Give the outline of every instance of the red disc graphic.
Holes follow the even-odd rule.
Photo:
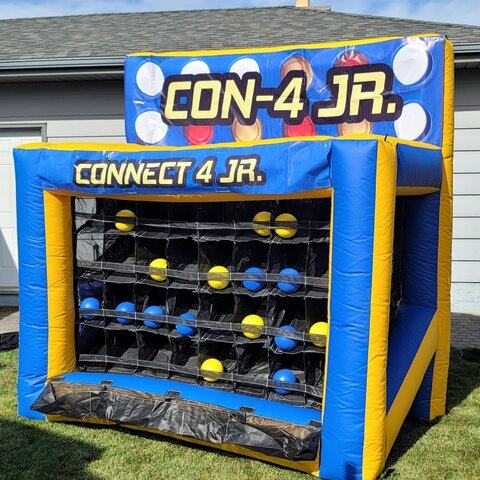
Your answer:
[[[286,137],[309,136],[312,136],[316,134],[315,126],[310,116],[308,116],[298,125],[292,125],[285,123],[283,125],[283,135]]]
[[[348,49],[339,55],[335,62],[335,67],[340,67],[344,66],[347,67],[368,64],[368,60],[366,56],[362,53],[354,50],[355,49]]]
[[[184,132],[185,136],[189,142],[194,145],[206,144],[210,142],[213,136],[213,127],[208,125],[207,126],[189,125],[184,128]]]

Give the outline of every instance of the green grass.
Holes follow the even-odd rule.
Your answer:
[[[308,479],[306,475],[245,458],[166,439],[160,436],[137,433],[126,430],[69,424],[30,421],[16,416],[16,377],[17,351],[0,353],[0,451],[0,479],[5,480],[67,479],[72,480],[203,480]],[[435,424],[407,423],[402,430],[390,457],[384,478],[417,480],[440,479],[471,480],[480,478],[480,350],[455,350],[452,354],[448,400],[449,413]]]

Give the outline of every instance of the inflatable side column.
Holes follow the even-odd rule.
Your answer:
[[[71,206],[70,197],[59,195],[45,190],[37,173],[41,153],[27,149],[16,149],[14,154],[17,183],[17,215],[19,251],[19,281],[20,333],[18,388],[18,415],[36,419],[45,419],[44,415],[30,410],[30,406],[40,394],[48,379],[75,370],[74,310]]]
[[[382,469],[386,458],[386,371],[394,222],[397,164],[393,146],[380,140],[363,141],[338,139],[332,142],[332,167],[333,193],[330,274],[329,325],[323,418],[320,477],[328,479],[375,479]]]
[[[450,347],[450,315],[451,257],[452,231],[453,194],[453,127],[454,105],[454,76],[453,47],[451,42],[445,41],[443,121],[442,149],[443,159],[443,173],[440,200],[438,238],[437,316],[438,328],[438,344],[435,356],[427,371],[411,410],[411,415],[420,420],[432,420],[437,417],[445,414],[446,393],[449,363]]]
[[[44,415],[40,413],[31,411],[29,407],[33,403],[44,388],[47,377],[48,337],[48,322],[45,233],[43,193],[41,182],[36,174],[40,157],[25,150],[15,150],[15,163],[17,212],[19,279],[20,335],[18,385],[18,411],[19,415],[35,419],[45,419]]]

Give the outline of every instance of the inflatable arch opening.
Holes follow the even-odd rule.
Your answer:
[[[428,421],[444,413],[449,349],[449,309],[451,214],[452,79],[451,46],[443,37],[429,37],[442,52],[442,63],[435,66],[444,87],[438,124],[442,127],[438,141],[432,144],[373,134],[295,137],[187,146],[117,144],[31,144],[16,149],[21,314],[19,381],[19,414],[30,418],[120,425],[170,436],[268,461],[330,479],[357,478],[373,479],[380,473],[407,414]],[[341,45],[325,47],[336,57]],[[127,111],[127,132],[133,117]]]

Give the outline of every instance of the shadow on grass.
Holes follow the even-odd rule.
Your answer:
[[[90,474],[86,469],[87,465],[100,457],[102,450],[94,446],[79,440],[49,432],[32,424],[28,425],[19,421],[13,421],[0,418],[0,479],[5,480],[40,480],[53,479],[58,480],[62,479],[77,480],[100,480],[100,477]]]
[[[459,404],[474,390],[480,386],[480,349],[452,349],[450,358],[449,377],[447,389],[447,399],[446,410],[448,414],[451,409]],[[395,469],[391,467],[401,457],[422,437],[439,421],[429,422],[420,422],[407,419],[402,427],[389,456],[387,460],[386,468],[381,478],[393,478],[395,473]]]

